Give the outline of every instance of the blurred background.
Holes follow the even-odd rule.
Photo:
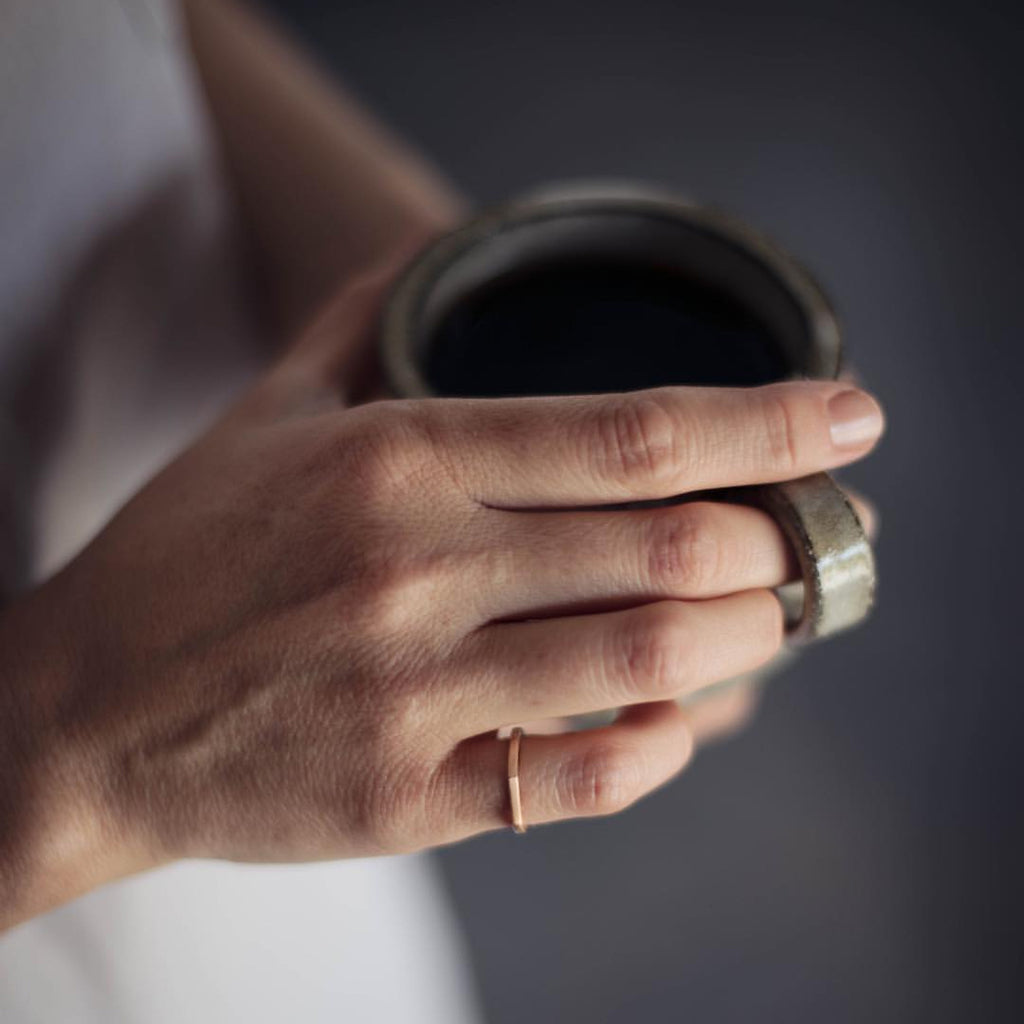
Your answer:
[[[1022,20],[1020,4],[631,0],[403,3],[396,0],[267,0],[265,5],[362,98],[483,204],[558,177],[625,176],[661,182],[734,211],[780,240],[818,275],[840,308],[854,364],[887,406],[891,429],[878,454],[846,475],[882,509],[880,603],[868,627],[812,650],[771,687],[756,723],[740,738],[701,753],[682,779],[619,818],[534,830],[522,841],[503,834],[451,848],[439,858],[467,934],[485,1007],[492,1024],[653,1021],[928,1022],[1020,1020],[1024,851],[1020,559],[1021,200]]]

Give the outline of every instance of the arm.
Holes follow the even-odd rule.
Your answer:
[[[801,382],[748,392],[674,388],[628,396],[344,405],[346,356],[368,342],[387,280],[350,287],[226,416],[137,495],[67,569],[0,615],[0,931],[113,879],[183,857],[289,861],[394,853],[448,843],[507,823],[506,747],[493,738],[498,725],[633,704],[613,725],[585,732],[529,738],[521,778],[530,824],[618,810],[676,773],[688,757],[692,735],[673,699],[764,663],[779,649],[782,615],[768,589],[786,579],[788,546],[773,522],[756,510],[694,504],[621,513],[594,511],[603,506],[802,475],[859,459],[874,440],[838,448],[829,438],[829,401],[845,385]],[[252,104],[250,118],[225,121],[225,148],[262,268],[284,318],[301,319],[344,275],[456,214],[420,173],[388,166],[393,148],[350,109],[353,131],[336,133],[325,91],[321,116],[274,98],[273,77],[239,86],[227,50],[207,68],[209,94]],[[226,3],[192,4],[197,53],[215,38],[254,57],[273,40]],[[294,153],[293,179],[273,159],[275,149]],[[317,144],[329,144],[337,171],[318,158]],[[306,73],[280,79],[286,97]],[[731,555],[689,565],[707,551]],[[580,616],[597,604],[618,610]]]
[[[154,863],[119,832],[116,821],[100,811],[104,755],[80,730],[75,710],[88,669],[76,657],[77,613],[63,601],[65,573],[0,610],[0,934],[13,925],[73,899],[109,879],[127,875]]]
[[[183,0],[191,43],[211,117],[263,291],[269,298],[274,325],[285,335],[308,320],[347,277],[415,241],[449,227],[462,215],[462,201],[447,182],[313,67],[253,12],[234,0]]]
[[[461,201],[442,178],[315,70],[266,24],[235,0],[182,0],[190,43],[205,96],[208,113],[250,249],[250,256],[278,336],[286,337],[334,292],[341,281],[394,251],[445,228],[459,218]],[[110,754],[78,736],[76,709],[87,667],[71,653],[75,614],[59,596],[65,592],[65,574],[15,604],[0,609],[0,930],[73,898],[105,880],[153,865],[147,849],[127,843],[105,807],[110,794],[100,767]]]

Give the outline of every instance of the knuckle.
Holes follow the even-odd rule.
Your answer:
[[[657,482],[672,476],[676,468],[677,458],[675,425],[672,416],[655,391],[616,400],[599,411],[597,426],[598,449],[597,456],[604,470],[609,470],[625,482]]]
[[[682,688],[686,674],[685,631],[681,610],[668,603],[650,605],[633,619],[623,633],[622,649],[619,672],[619,691],[624,685],[628,694],[639,699],[657,698],[675,693]]]
[[[429,399],[408,403],[409,414],[417,440],[417,446],[428,469],[431,480],[439,479],[456,493],[465,497],[469,492],[466,480],[466,460],[472,445],[468,431],[458,429],[458,422],[451,417],[449,409],[443,401]]]
[[[762,403],[761,410],[763,431],[768,457],[773,467],[783,471],[797,471],[802,463],[802,448],[798,426],[799,420],[797,401],[792,392],[779,389],[767,389],[761,396]]]
[[[341,464],[346,477],[346,485],[357,484],[368,499],[393,500],[398,494],[408,494],[410,482],[424,475],[429,455],[428,446],[419,427],[417,419],[404,402],[383,402],[348,412],[346,428],[339,438],[334,439],[333,446],[341,449]]]
[[[692,595],[712,590],[722,574],[723,553],[719,540],[714,507],[710,503],[698,502],[665,510],[652,516],[646,554],[649,580],[657,587],[672,592],[684,592]]]
[[[376,681],[372,692],[358,706],[346,706],[348,731],[356,733],[354,752],[359,758],[360,770],[340,783],[334,780],[328,791],[352,833],[379,852],[401,852],[404,845],[425,831],[431,809],[427,806],[431,795],[431,768],[439,748],[434,735],[438,716],[439,694],[434,673],[411,666],[399,673],[396,662],[386,656],[363,667],[364,678]],[[329,755],[338,758],[336,746]]]
[[[642,780],[637,758],[629,749],[609,741],[597,742],[568,764],[562,774],[559,798],[562,812],[569,816],[607,815],[623,810],[641,796],[643,791]]]
[[[418,832],[416,820],[420,791],[412,759],[406,755],[404,759],[392,758],[386,762],[379,758],[362,787],[356,787],[345,817],[351,819],[353,832],[372,850],[383,852],[403,852],[410,835]]]
[[[406,551],[397,549],[390,551],[380,549],[361,569],[358,585],[352,588],[354,609],[363,628],[372,636],[401,636],[436,609],[436,599],[447,578],[445,562],[430,558],[421,559]]]

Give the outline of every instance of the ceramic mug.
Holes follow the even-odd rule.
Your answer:
[[[484,213],[427,246],[400,276],[383,309],[380,333],[381,354],[390,389],[398,397],[562,393],[614,391],[669,384],[752,385],[787,379],[835,379],[841,371],[842,350],[838,320],[820,287],[792,257],[745,224],[721,212],[644,185],[575,185],[549,187]],[[874,560],[866,534],[846,496],[827,474],[819,473],[792,481],[700,495],[759,505],[775,518],[796,550],[804,584],[780,589],[790,639],[796,643],[822,637],[858,624],[871,609],[875,586]]]

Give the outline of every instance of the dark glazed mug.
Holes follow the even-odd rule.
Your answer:
[[[521,395],[619,391],[670,384],[748,386],[789,379],[836,379],[841,369],[840,331],[834,312],[819,286],[788,254],[736,219],[654,188],[630,185],[565,185],[535,193],[481,215],[428,246],[398,280],[383,311],[380,338],[384,366],[392,392],[400,397]],[[860,521],[844,494],[826,473],[787,482],[716,493],[710,496],[757,505],[775,517],[794,547],[803,575],[803,588],[781,588],[791,641],[807,641],[859,624],[872,607],[875,584],[874,558]]]

